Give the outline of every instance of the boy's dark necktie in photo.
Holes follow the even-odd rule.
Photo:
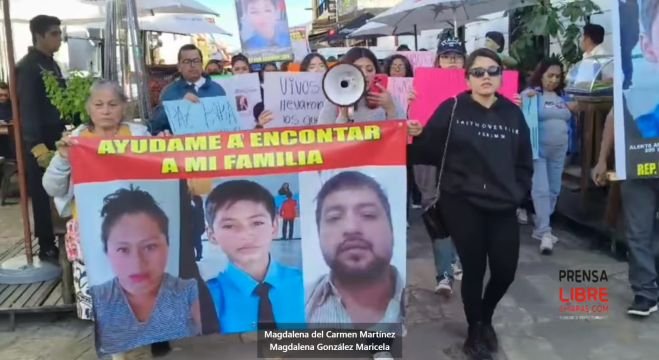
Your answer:
[[[276,330],[276,325],[272,304],[269,298],[269,292],[271,288],[270,284],[263,282],[258,285],[255,291],[259,298],[258,317],[258,330]]]

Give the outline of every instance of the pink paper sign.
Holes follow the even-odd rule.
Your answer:
[[[413,88],[413,78],[401,77],[389,77],[387,90],[388,90],[393,98],[397,101],[399,105],[406,109],[407,109],[408,105],[408,101],[410,93]]]
[[[464,74],[464,70],[429,68],[420,68],[415,70],[414,87],[416,94],[416,98],[410,107],[409,118],[420,121],[424,126],[430,119],[440,104],[446,100],[468,90],[467,83]],[[503,82],[499,92],[510,100],[514,100],[518,93],[518,71],[504,71],[503,78]]]
[[[408,51],[406,52],[398,52],[396,53],[406,57],[410,62],[414,70],[415,69],[425,67],[433,67],[435,61],[436,55],[434,52],[426,51]]]

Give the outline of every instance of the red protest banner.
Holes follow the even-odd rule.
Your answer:
[[[86,277],[80,282],[86,285],[92,301],[88,313],[94,318],[96,351],[99,357],[129,351],[155,342],[176,340],[202,335],[252,333],[265,328],[288,332],[312,345],[314,329],[369,329],[357,339],[351,333],[340,337],[354,339],[352,349],[382,348],[397,355],[388,342],[376,343],[370,332],[376,330],[390,339],[400,334],[403,317],[399,304],[406,285],[406,153],[407,131],[404,120],[383,122],[200,134],[191,136],[90,139],[79,138],[70,155],[74,197],[60,200],[74,202]],[[388,306],[370,307],[375,319],[387,318],[387,323],[355,324],[348,315],[353,308],[338,309],[322,306],[329,280],[340,277],[342,281],[367,281],[365,286],[394,286],[395,291],[380,300]],[[297,357],[356,357],[355,351],[338,351],[328,346],[302,346],[292,350],[274,338],[264,339],[258,357],[277,358],[295,353]],[[344,273],[335,264],[346,256],[370,259],[366,246],[381,249],[381,260],[364,265],[359,262],[352,272]],[[360,234],[358,239],[344,240],[345,232]],[[260,310],[265,301],[270,303],[271,312]],[[134,304],[151,303],[153,308],[143,309]],[[201,293],[207,293],[211,301],[201,300]],[[331,257],[328,261],[327,247],[333,248]],[[352,274],[369,274],[361,278]]]
[[[73,170],[73,183],[78,184],[113,180],[152,179],[215,178],[225,176],[248,176],[355,167],[367,163],[372,166],[404,165],[406,154],[400,150],[408,140],[404,121],[389,121],[387,122],[290,128],[168,137],[153,137],[101,139],[79,139],[77,145],[72,149],[71,160]]]

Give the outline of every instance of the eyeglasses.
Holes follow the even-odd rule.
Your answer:
[[[198,58],[194,59],[185,59],[181,61],[182,64],[187,65],[198,65],[202,64],[202,60]]]
[[[491,77],[496,77],[501,76],[502,72],[502,71],[501,67],[497,66],[491,66],[487,68],[476,67],[478,68],[473,68],[468,71],[469,75],[475,78],[481,78],[485,77],[486,74],[490,76]]]

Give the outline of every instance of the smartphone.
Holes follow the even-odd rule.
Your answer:
[[[370,94],[378,94],[382,92],[387,89],[388,83],[388,77],[384,74],[376,74],[374,78],[369,87],[368,92]],[[368,108],[374,109],[379,106],[376,104],[368,103]]]

